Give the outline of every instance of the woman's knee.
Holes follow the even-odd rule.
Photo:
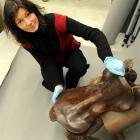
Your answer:
[[[86,73],[88,68],[89,68],[89,64],[83,64],[85,65],[77,66],[73,67],[70,71],[72,71],[74,75],[82,76]]]

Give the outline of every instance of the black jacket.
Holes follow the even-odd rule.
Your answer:
[[[47,57],[52,59],[55,61],[63,61],[64,58],[65,58],[65,52],[68,48],[69,52],[72,48],[76,48],[80,46],[80,43],[74,39],[73,35],[84,38],[85,40],[89,40],[95,44],[97,48],[98,55],[102,60],[103,61],[104,60],[106,56],[112,56],[112,53],[109,45],[105,36],[102,31],[98,30],[100,29],[90,27],[83,24],[68,17],[62,15],[54,14],[47,14],[43,17],[45,18],[48,25],[48,28],[45,34],[40,35],[39,33],[36,37],[33,36],[31,43],[27,42],[24,44],[23,45],[24,48],[32,54],[39,63],[46,60],[47,59],[43,60],[42,56]],[[64,57],[63,59],[61,59],[57,56],[61,56]],[[63,49],[64,53],[61,52],[62,49]],[[62,47],[62,43],[64,45],[63,48]]]
[[[47,30],[43,33],[37,33],[31,37],[30,41],[29,41],[23,44],[23,47],[32,54],[32,55],[38,62],[41,66],[42,67],[47,67],[46,71],[49,75],[51,71],[55,72],[52,75],[52,80],[54,83],[54,85],[58,84],[60,81],[58,73],[56,69],[55,61],[56,62],[63,62],[69,53],[80,46],[80,42],[74,39],[73,35],[84,38],[86,40],[88,40],[92,42],[96,45],[97,49],[98,56],[100,57],[102,61],[104,60],[106,56],[112,56],[112,53],[110,47],[106,38],[102,31],[98,30],[100,29],[90,27],[79,22],[66,16],[61,15],[52,13],[44,15],[47,25]]]

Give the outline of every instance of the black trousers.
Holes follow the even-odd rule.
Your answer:
[[[63,64],[61,63],[56,63],[56,67],[62,82],[61,84],[63,85],[65,81],[66,88],[75,88],[77,85],[80,79],[86,72],[89,67],[89,64],[87,64],[87,61],[85,57],[80,49],[75,50],[71,55],[69,55]],[[42,84],[48,89],[52,91],[54,90],[53,84],[52,86],[51,83],[51,77],[53,74],[54,73],[51,73],[47,74],[42,74],[45,75],[45,78]],[[64,81],[63,71],[63,67],[69,68],[68,69],[68,73],[67,71],[65,79]],[[42,70],[42,73],[45,73],[45,71],[43,72]],[[50,83],[49,81],[50,79]]]

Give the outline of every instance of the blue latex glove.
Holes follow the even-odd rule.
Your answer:
[[[110,57],[106,57],[104,61],[104,65],[105,64],[107,69],[114,74],[122,76],[126,75],[125,74],[125,67],[123,61],[120,60],[111,56]]]
[[[64,90],[62,86],[61,85],[57,85],[59,86],[56,86],[53,93],[52,98],[51,98],[53,103],[55,103],[57,98],[63,91]]]

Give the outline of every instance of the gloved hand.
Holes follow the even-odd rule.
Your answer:
[[[123,61],[120,60],[111,56],[107,57],[106,57],[104,61],[104,65],[105,64],[107,69],[114,74],[122,76],[126,75],[125,74],[125,67]]]
[[[56,99],[59,95],[60,94],[64,91],[62,90],[64,90],[62,85],[57,85],[59,86],[56,86],[53,93],[52,98],[51,98],[53,103],[57,102],[56,101]]]

